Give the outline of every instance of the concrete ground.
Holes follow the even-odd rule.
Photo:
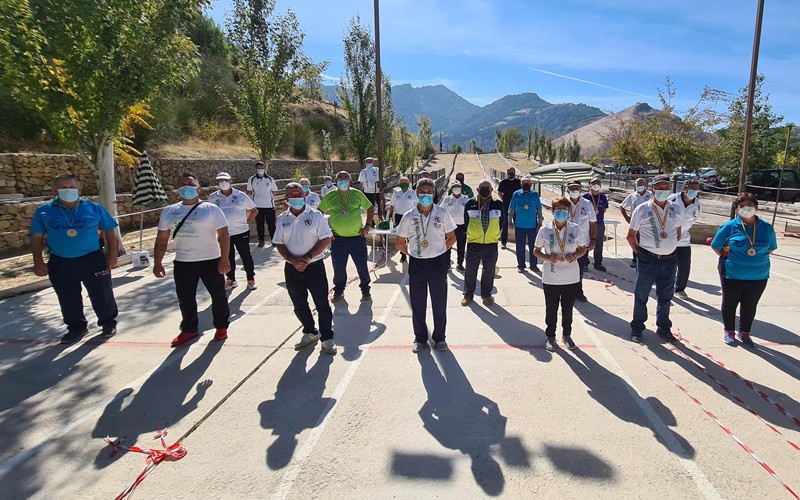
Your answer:
[[[161,448],[153,433],[168,425],[168,445],[180,439],[188,452],[182,460],[162,462],[136,489],[140,498],[472,498],[485,496],[583,498],[792,498],[780,481],[800,492],[800,423],[789,418],[800,414],[800,346],[796,332],[800,314],[800,240],[780,237],[770,280],[753,329],[757,349],[724,346],[719,312],[720,294],[714,254],[707,247],[695,246],[688,300],[675,300],[671,317],[684,342],[671,348],[658,343],[651,315],[641,347],[627,342],[635,274],[629,267],[629,251],[621,238],[617,256],[607,241],[606,273],[589,272],[584,283],[589,302],[577,305],[573,335],[580,349],[544,351],[543,296],[538,274],[517,274],[513,246],[501,251],[494,307],[460,305],[463,274],[451,272],[448,300],[448,352],[410,353],[412,338],[406,269],[396,256],[373,274],[373,302],[361,302],[356,281],[346,288],[346,301],[335,305],[336,357],[315,349],[293,350],[300,334],[283,281],[282,264],[275,250],[254,248],[259,289],[250,293],[242,285],[230,294],[233,317],[228,342],[211,343],[210,302],[200,287],[202,338],[190,346],[170,350],[169,341],[178,331],[179,316],[171,276],[159,281],[147,270],[116,270],[114,280],[121,313],[118,336],[103,342],[93,335],[77,345],[62,348],[56,343],[64,331],[52,289],[0,301],[0,488],[3,498],[109,498],[130,485],[145,465],[145,455],[130,452],[111,457],[104,436],[125,436],[125,444]],[[466,154],[457,166],[474,188],[479,178],[477,161]],[[777,475],[777,480],[745,450],[746,446]]]

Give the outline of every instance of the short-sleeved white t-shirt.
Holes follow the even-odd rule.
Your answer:
[[[588,199],[580,197],[577,203],[572,203],[571,199],[569,200],[571,205],[570,212],[570,217],[569,221],[578,224],[581,230],[582,246],[588,246],[590,239],[590,222],[596,222],[597,221],[592,202]]]
[[[678,243],[677,247],[689,247],[691,244],[691,236],[689,231],[694,224],[699,218],[702,208],[699,198],[695,198],[693,203],[687,207],[684,203],[681,193],[677,193],[670,196],[669,201],[674,202],[683,210],[684,214],[681,226],[681,237]]]
[[[379,192],[377,186],[379,179],[379,172],[378,168],[374,166],[368,166],[361,170],[358,180],[362,186],[362,192],[371,194]]]
[[[307,206],[315,210],[318,209],[321,199],[316,193],[312,192],[308,192],[305,198],[305,202]]]
[[[175,261],[184,262],[196,262],[216,259],[221,256],[218,240],[217,230],[228,226],[227,220],[221,209],[215,203],[201,202],[186,220],[174,238],[176,253]],[[192,208],[195,205],[187,205],[179,202],[164,208],[161,213],[158,225],[158,231],[169,230],[173,235],[176,227]]]
[[[390,206],[394,207],[394,214],[402,215],[416,206],[418,202],[418,198],[416,192],[409,188],[405,193],[400,188],[393,190],[390,202]]]
[[[225,196],[221,191],[217,191],[209,195],[208,202],[217,205],[224,213],[229,225],[229,234],[233,236],[249,232],[250,227],[247,221],[247,216],[250,210],[256,208],[255,204],[246,193],[234,188],[229,196]]]
[[[664,209],[659,208],[653,201],[639,205],[631,215],[630,228],[639,232],[639,246],[656,255],[669,255],[675,251],[678,243],[678,230],[683,224],[683,212],[679,205],[673,202],[667,201]],[[662,228],[658,217],[666,223]]]
[[[453,195],[449,195],[444,198],[440,204],[440,206],[446,209],[453,219],[457,226],[465,224],[464,215],[464,208],[470,199],[463,195],[457,198]]]
[[[278,190],[277,184],[271,176],[267,175],[260,177],[255,175],[248,178],[246,190],[252,193],[253,200],[257,208],[275,208],[274,199],[274,195]]]
[[[334,185],[328,186],[323,185],[321,188],[320,193],[320,197],[323,198],[330,192],[335,190],[338,188]]]
[[[289,210],[280,214],[276,221],[276,231],[272,240],[273,244],[286,246],[287,251],[295,256],[307,255],[320,240],[334,236],[324,215],[318,211],[306,206],[305,210],[296,216]],[[324,251],[310,258],[312,263],[324,259]]]
[[[642,195],[635,191],[627,196],[622,202],[621,207],[628,211],[631,214],[640,204],[648,202],[652,199],[652,193],[646,190]]]
[[[552,220],[538,231],[534,244],[536,248],[541,247],[543,252],[548,255],[562,256],[576,252],[579,246],[586,246],[581,244],[582,233],[580,227],[575,223],[568,221],[564,228],[558,230]],[[542,283],[549,285],[566,285],[580,282],[580,269],[577,260],[570,263],[563,261],[555,263],[544,262],[542,268]],[[559,239],[563,242],[566,236],[566,241],[563,251],[558,243]]]
[[[434,205],[427,217],[423,216],[416,207],[405,213],[397,227],[396,235],[407,239],[408,252],[411,257],[422,259],[428,259],[437,257],[447,252],[446,239],[446,234],[456,229],[456,224],[444,208]],[[427,246],[423,246],[423,241],[428,241]]]

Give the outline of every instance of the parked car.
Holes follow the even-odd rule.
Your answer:
[[[753,193],[761,200],[768,201],[775,200],[780,179],[781,169],[764,169],[752,172],[747,178],[746,182],[747,186],[747,191]],[[800,177],[796,171],[792,170],[784,170],[783,179],[781,185],[782,190],[779,201],[783,201],[792,202],[800,200]]]

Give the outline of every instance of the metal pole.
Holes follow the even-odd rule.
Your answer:
[[[758,4],[753,47],[747,105],[742,159],[741,160],[739,186],[738,191],[741,195],[745,190],[745,181],[749,159],[749,147],[752,119],[757,71],[761,32],[764,4],[764,0],[759,0]],[[734,219],[736,206],[732,202],[730,217]]]
[[[379,190],[379,218],[383,211],[382,195],[384,186],[383,138],[382,107],[382,79],[380,57],[380,32],[379,9],[379,0],[374,0],[375,45],[375,63],[377,124],[377,154],[379,173],[378,192]]]
[[[787,125],[787,134],[785,146],[784,156],[781,169],[778,187],[773,214],[772,222],[773,228],[775,223],[778,205],[780,198],[782,183],[788,152],[789,143],[793,126],[793,125]]]
[[[140,230],[139,247],[139,251],[142,251],[143,241],[143,221],[144,207],[143,205],[140,214]]]

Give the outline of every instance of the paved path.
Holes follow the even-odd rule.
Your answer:
[[[676,300],[672,315],[676,331],[687,340],[673,350],[662,346],[648,329],[641,347],[627,343],[634,273],[628,266],[628,249],[620,244],[620,256],[608,255],[609,274],[589,273],[585,289],[590,303],[577,305],[574,336],[579,350],[544,351],[543,296],[538,275],[516,273],[513,251],[501,251],[495,307],[459,306],[462,274],[452,273],[448,304],[450,352],[411,354],[410,309],[404,269],[396,256],[374,274],[373,302],[363,304],[355,284],[346,289],[346,301],[335,306],[335,331],[341,354],[332,357],[311,349],[295,352],[292,347],[299,334],[282,278],[282,265],[275,250],[254,248],[260,289],[250,293],[241,287],[230,293],[234,320],[224,346],[211,341],[209,301],[201,294],[201,324],[209,330],[189,348],[169,349],[168,342],[177,333],[178,313],[171,276],[159,281],[146,270],[114,273],[121,314],[119,336],[104,343],[92,338],[64,349],[55,343],[62,333],[56,300],[51,290],[0,301],[0,487],[4,498],[110,498],[121,492],[144,467],[144,454],[126,453],[111,459],[102,437],[126,436],[125,443],[156,447],[153,433],[168,424],[170,443],[182,437],[188,453],[181,461],[161,463],[136,491],[141,498],[471,498],[504,494],[510,498],[551,497],[791,498],[787,491],[704,411],[711,413],[796,492],[800,486],[800,452],[788,442],[800,444],[800,428],[754,390],[704,354],[724,364],[793,415],[800,415],[800,352],[796,333],[800,315],[800,241],[781,237],[771,279],[752,330],[759,348],[727,347],[722,342],[715,257],[707,247],[696,246],[688,301]],[[468,184],[478,186],[477,162],[461,154]],[[754,410],[758,418],[737,404],[736,397]]]

